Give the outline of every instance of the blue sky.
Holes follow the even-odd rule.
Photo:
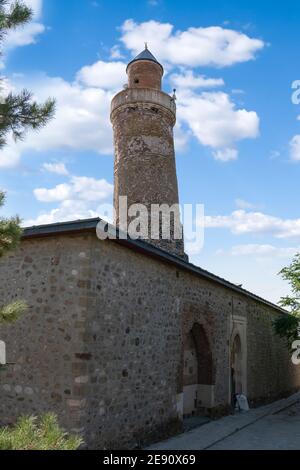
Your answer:
[[[150,49],[165,66],[164,90],[169,93],[176,86],[178,98],[178,125],[176,131],[177,166],[181,203],[204,203],[206,219],[205,243],[202,252],[191,254],[191,261],[276,302],[289,288],[277,275],[280,268],[288,263],[300,247],[299,184],[300,162],[300,106],[292,103],[292,82],[300,78],[297,49],[300,11],[300,4],[295,0],[280,2],[265,1],[212,0],[208,2],[155,0],[128,1],[56,0],[26,0],[37,11],[33,22],[24,29],[7,37],[1,72],[7,77],[7,88],[16,90],[25,87],[31,89],[39,100],[52,96],[57,98],[57,113],[55,121],[38,134],[29,133],[25,141],[16,145],[13,141],[0,154],[0,187],[8,191],[4,215],[20,214],[27,225],[88,217],[99,214],[101,205],[112,201],[113,168],[112,137],[109,116],[109,102],[126,81],[125,64],[143,48],[144,41],[148,41]]]

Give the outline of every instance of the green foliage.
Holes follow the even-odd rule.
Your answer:
[[[22,232],[20,225],[19,226],[20,221],[18,217],[13,218],[9,219],[0,218],[0,258],[7,252],[13,249],[18,245]],[[13,303],[3,307],[0,306],[0,324],[4,322],[11,323],[17,320],[23,314],[27,307],[23,301],[15,301]],[[3,206],[5,199],[4,193],[0,191],[0,207]]]
[[[294,315],[283,315],[275,320],[274,325],[275,333],[282,338],[286,339],[287,346],[291,351],[291,347],[294,341],[298,339],[299,333],[298,334],[299,322],[300,318]]]
[[[66,434],[59,426],[56,416],[52,414],[46,414],[40,419],[33,417],[21,417],[15,426],[10,428],[8,427],[0,429],[0,450],[77,450],[83,443],[79,437]]]
[[[282,298],[281,302],[281,306],[290,308],[292,312],[299,315],[300,313],[300,253],[295,256],[295,257],[290,266],[283,269],[280,274],[282,275],[283,279],[288,281],[291,287],[293,296],[291,297],[286,297]]]
[[[20,239],[22,232],[20,225],[20,221],[19,217],[9,218],[11,219],[4,218],[0,218],[0,258],[8,251],[14,249],[17,245]],[[3,206],[5,199],[4,193],[0,191],[0,207]]]
[[[28,90],[24,90],[18,94],[9,93],[7,96],[0,96],[0,148],[4,146],[7,142],[7,137],[10,133],[15,140],[22,139],[28,129],[38,130],[47,124],[48,121],[53,117],[55,110],[55,100],[49,99],[43,104],[39,104],[32,100],[32,94]],[[19,1],[14,2],[8,10],[6,0],[0,0],[0,40],[1,42],[8,31],[26,23],[32,18],[32,10]],[[0,77],[0,88],[2,79]]]
[[[22,230],[19,224],[20,222],[19,217],[7,219],[0,218],[0,258],[8,251],[14,249],[17,245],[19,241],[20,237],[22,233]]]
[[[27,305],[25,302],[21,301],[16,301],[4,307],[0,308],[0,324],[4,322],[8,323],[12,323],[19,319],[25,311],[27,309]]]
[[[55,109],[55,104],[54,100],[48,99],[44,104],[40,105],[33,101],[32,100],[32,95],[28,90],[23,90],[20,94],[16,95],[11,93],[1,101],[3,101],[0,105],[0,114],[1,118],[0,123],[0,148],[6,144],[6,137],[9,132],[12,132],[13,138],[16,140],[22,139],[28,127],[36,131],[46,125],[49,120],[53,117]]]
[[[280,305],[284,308],[289,309],[290,313],[289,315],[283,315],[274,321],[274,325],[275,333],[282,338],[285,338],[290,350],[294,341],[299,338],[300,334],[299,325],[300,327],[300,254],[297,254],[291,264],[291,265],[283,269],[280,273],[284,280],[287,280],[290,284],[292,292],[292,296],[283,297],[280,302]]]
[[[28,22],[32,17],[33,13],[31,9],[24,4],[18,1],[14,2],[8,7],[8,3],[7,0],[0,0],[0,29],[2,38],[8,29],[13,29]]]

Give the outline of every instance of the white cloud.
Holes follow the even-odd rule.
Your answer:
[[[49,224],[58,222],[62,222],[76,220],[80,220],[90,218],[98,217],[98,211],[90,208],[86,201],[76,200],[66,200],[61,203],[58,207],[48,212],[44,212],[39,215],[34,219],[29,219],[23,222],[23,226],[26,227]]]
[[[187,148],[189,140],[191,136],[191,134],[190,130],[183,129],[181,121],[177,121],[174,131],[174,143],[176,151],[177,152],[185,151]]]
[[[72,189],[70,185],[68,184],[60,184],[55,187],[56,188],[50,189],[42,188],[38,188],[34,190],[34,194],[37,200],[41,202],[47,202],[62,201],[68,199],[70,199],[72,193]]]
[[[232,89],[231,92],[232,94],[241,95],[245,94],[244,90],[240,89]]]
[[[5,85],[16,92],[23,88],[30,88],[38,102],[43,102],[50,96],[56,98],[56,111],[55,118],[44,128],[37,132],[30,131],[22,142],[15,142],[10,138],[7,146],[0,152],[0,168],[13,167],[19,163],[22,153],[33,150],[37,152],[66,149],[76,151],[94,151],[100,154],[111,155],[113,151],[113,138],[110,120],[110,105],[112,98],[118,89],[117,85],[124,81],[120,73],[110,83],[111,88],[109,90],[109,75],[98,79],[92,66],[81,70],[78,75],[85,83],[74,82],[70,83],[59,77],[50,77],[46,75],[41,75],[33,77],[15,76]],[[88,81],[94,82],[101,80],[106,89],[87,85]],[[107,63],[105,69],[109,70],[111,66],[116,65],[119,73],[122,67],[122,63]]]
[[[93,178],[85,177],[80,177],[74,176],[71,178],[72,190],[73,192],[81,197],[81,199],[88,201],[102,201],[106,199],[112,195],[114,187],[104,179],[97,180]]]
[[[115,59],[120,59],[124,58],[124,57],[121,51],[119,46],[117,45],[116,45],[112,47],[110,51],[110,58],[114,60]]]
[[[223,161],[229,161],[237,158],[238,154],[235,146],[238,141],[248,138],[256,138],[259,134],[259,118],[256,112],[243,109],[237,109],[234,103],[230,99],[229,95],[223,92],[205,92],[198,94],[186,90],[178,93],[178,119],[187,123],[194,135],[202,145],[208,146],[215,150],[213,154],[216,159]]]
[[[99,153],[112,153],[112,133],[109,119],[110,105],[112,94],[99,88],[90,88],[84,87],[77,83],[71,83],[67,82],[61,78],[55,78],[43,77],[36,85],[31,84],[39,101],[43,101],[49,96],[55,97],[57,104],[57,109],[55,117],[45,128],[38,133],[33,133],[29,144],[29,138],[26,142],[37,150],[47,150],[53,148],[66,148],[74,150],[93,150]]]
[[[22,46],[25,46],[36,43],[37,37],[45,31],[45,26],[42,24],[33,22],[18,28],[18,29],[9,32],[4,41],[5,50],[7,50]]]
[[[240,235],[252,233],[259,234],[270,234],[279,239],[292,238],[300,238],[300,219],[284,219],[259,212],[247,212],[244,210],[236,210],[229,215],[221,216],[205,216],[205,228],[227,228],[235,235]]]
[[[36,18],[37,19],[41,17],[43,4],[43,0],[23,0],[23,3],[28,4],[26,5],[32,9],[34,14],[34,18]]]
[[[217,26],[207,27],[189,28],[184,31],[174,31],[173,25],[169,23],[161,23],[153,20],[142,23],[136,23],[131,19],[124,22],[121,28],[122,34],[121,39],[125,46],[135,54],[140,53],[141,45],[147,40],[150,48],[161,62],[192,67],[203,66],[214,66],[218,67],[227,66],[254,59],[257,52],[264,48],[264,44],[263,40],[251,38],[243,33]]]
[[[263,256],[272,257],[289,257],[287,258],[293,257],[296,253],[300,251],[300,247],[278,247],[268,244],[245,244],[243,245],[236,245],[231,248],[230,253],[233,256],[252,256],[265,257]]]
[[[43,0],[22,0],[23,5],[24,4],[32,10],[33,14],[33,19],[37,20],[41,17],[43,5]],[[7,0],[7,4],[5,5],[5,9],[8,13],[10,11],[11,7],[15,2],[14,0]]]
[[[24,221],[22,225],[26,227],[42,225],[60,222],[88,219],[98,217],[110,223],[113,223],[113,207],[111,203],[104,203],[102,204],[92,203],[88,201],[77,199],[69,199],[61,202],[58,207],[53,209],[48,212],[42,212],[35,218]]]
[[[26,226],[40,225],[73,220],[77,220],[89,218],[100,217],[106,214],[105,207],[108,205],[104,202],[111,202],[113,191],[113,185],[103,179],[98,180],[94,178],[82,176],[74,176],[70,175],[69,181],[50,189],[44,188],[38,188],[34,190],[34,194],[37,200],[41,202],[51,203],[55,202],[59,203],[58,207],[50,210],[41,212],[35,219],[28,219],[22,224]]]
[[[171,74],[170,79],[171,83],[176,87],[193,89],[200,88],[209,88],[223,86],[225,81],[222,79],[207,78],[202,75],[195,75],[192,70],[187,70],[182,74]]]
[[[0,150],[0,168],[5,169],[14,168],[18,166],[20,162],[22,153],[22,148],[20,143],[15,143],[11,140],[13,139],[8,139],[8,142],[3,149]]]
[[[270,160],[273,160],[279,158],[281,154],[280,153],[278,150],[271,150],[270,155]]]
[[[83,67],[77,74],[77,80],[85,85],[89,87],[97,87],[110,90],[115,89],[117,90],[122,89],[123,84],[127,83],[126,64],[122,62],[108,62],[98,61],[92,65]]]
[[[48,172],[60,175],[68,175],[69,173],[64,163],[44,163],[43,165],[43,169]]]
[[[65,149],[76,151],[94,151],[100,154],[112,154],[113,148],[112,128],[109,120],[111,99],[114,93],[100,88],[86,87],[76,82],[70,83],[58,77],[54,78],[43,75],[37,78],[17,79],[14,89],[20,89],[24,87],[29,87],[33,90],[35,99],[43,103],[49,96],[56,97],[56,111],[55,118],[44,128],[37,132],[30,131],[22,142],[14,143],[11,139],[8,146],[3,150],[2,167],[14,166],[10,162],[17,164],[22,153],[33,150],[37,152]],[[9,155],[14,155],[13,161]]]
[[[224,162],[235,160],[238,158],[238,152],[236,149],[232,148],[227,148],[219,150],[213,152],[213,155],[215,159],[216,160]]]
[[[8,32],[7,36],[5,38],[4,43],[4,47],[5,51],[13,49],[17,47],[30,45],[35,43],[38,36],[44,32],[46,28],[43,24],[37,21],[41,17],[43,2],[42,0],[24,0],[24,3],[28,5],[32,9],[34,14],[33,19],[31,22]]]
[[[246,209],[244,210],[251,209],[255,209],[257,206],[254,204],[250,202],[243,199],[237,198],[235,201],[235,205],[240,209]]]
[[[300,135],[295,135],[290,142],[290,155],[292,160],[296,161],[300,161]]]
[[[63,201],[65,200],[78,198],[83,201],[96,201],[100,202],[111,196],[113,192],[113,186],[104,179],[98,180],[93,178],[85,177],[71,176],[69,183],[60,184],[51,189],[41,188],[34,189],[34,194],[38,201],[45,202]]]

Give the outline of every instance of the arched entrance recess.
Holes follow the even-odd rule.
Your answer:
[[[183,370],[183,413],[184,417],[196,415],[204,408],[209,408],[213,406],[213,366],[212,355],[209,341],[205,331],[202,325],[195,323],[190,331],[186,335],[184,339]]]

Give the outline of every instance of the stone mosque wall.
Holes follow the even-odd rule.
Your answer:
[[[280,310],[190,271],[173,263],[167,264],[159,255],[155,258],[113,241],[99,241],[94,233],[78,233],[23,240],[19,250],[0,260],[0,300],[5,303],[19,297],[27,301],[29,308],[23,318],[13,325],[0,327],[0,339],[6,342],[9,366],[0,372],[0,424],[13,423],[20,414],[38,415],[48,410],[56,413],[65,429],[82,433],[89,448],[130,448],[143,445],[174,433],[181,429],[183,413],[188,414],[193,409],[210,408],[212,413],[224,413],[228,411],[231,398],[231,368],[236,367],[235,378],[236,386],[242,387],[251,403],[261,403],[295,391],[300,385],[299,367],[293,366],[285,346],[273,333],[272,322]],[[232,353],[232,344],[238,334],[240,345]]]

